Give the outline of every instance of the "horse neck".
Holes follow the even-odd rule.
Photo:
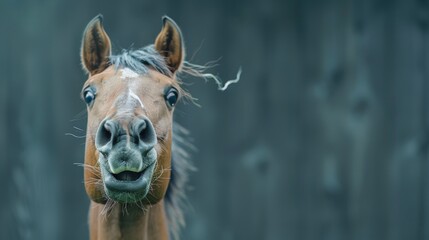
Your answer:
[[[166,220],[163,200],[158,203],[144,210],[144,211],[137,206],[128,204],[126,208],[121,204],[115,204],[109,212],[103,213],[105,205],[91,202],[90,219],[90,240],[111,240],[128,239],[133,240],[135,239],[144,240],[148,239],[153,240],[168,240],[168,232]]]

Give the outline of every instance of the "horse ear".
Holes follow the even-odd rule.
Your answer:
[[[185,54],[183,44],[182,35],[180,30],[176,23],[170,18],[164,15],[163,19],[163,26],[161,31],[158,35],[155,41],[155,48],[161,55],[165,57],[168,66],[173,73],[180,69],[183,63]]]
[[[84,32],[82,41],[81,52],[81,62],[84,69],[91,75],[101,72],[107,68],[109,64],[109,57],[111,53],[111,45],[110,40],[102,25],[103,17],[100,13],[98,16],[97,16],[89,22]]]

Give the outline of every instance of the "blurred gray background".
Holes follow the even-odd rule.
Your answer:
[[[427,0],[333,0],[329,1],[293,0],[231,0],[107,1],[0,0],[0,239],[88,239],[87,215],[89,203],[83,187],[83,169],[73,164],[83,162],[84,138],[69,137],[69,133],[83,137],[86,126],[86,108],[79,95],[86,77],[80,67],[79,51],[82,32],[89,20],[99,13],[105,16],[105,27],[112,40],[115,52],[131,46],[135,48],[153,43],[161,27],[161,16],[167,14],[179,24],[184,35],[188,59],[199,65],[222,57],[212,72],[225,80],[234,78],[239,66],[243,69],[242,80],[221,93],[214,83],[192,78],[185,78],[186,87],[199,101],[201,108],[181,103],[175,113],[175,119],[191,131],[193,142],[198,149],[193,155],[193,162],[199,170],[191,174],[186,227],[182,234],[182,239],[249,239],[336,240],[429,239],[429,4]]]

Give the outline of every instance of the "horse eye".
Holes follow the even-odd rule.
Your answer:
[[[177,102],[178,98],[178,91],[174,88],[170,88],[167,93],[166,92],[165,98],[167,102],[170,107],[174,107]]]
[[[85,89],[84,95],[84,99],[86,103],[86,104],[90,105],[93,101],[95,98],[95,96],[92,90],[90,89],[86,90]]]

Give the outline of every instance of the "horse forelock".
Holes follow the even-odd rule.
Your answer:
[[[157,71],[167,76],[172,77],[172,73],[169,69],[164,57],[159,54],[154,47],[154,45],[149,45],[140,49],[132,50],[128,50],[124,49],[120,54],[110,56],[110,62],[117,68],[126,68],[138,74],[146,74],[149,72],[149,68],[152,68]]]

